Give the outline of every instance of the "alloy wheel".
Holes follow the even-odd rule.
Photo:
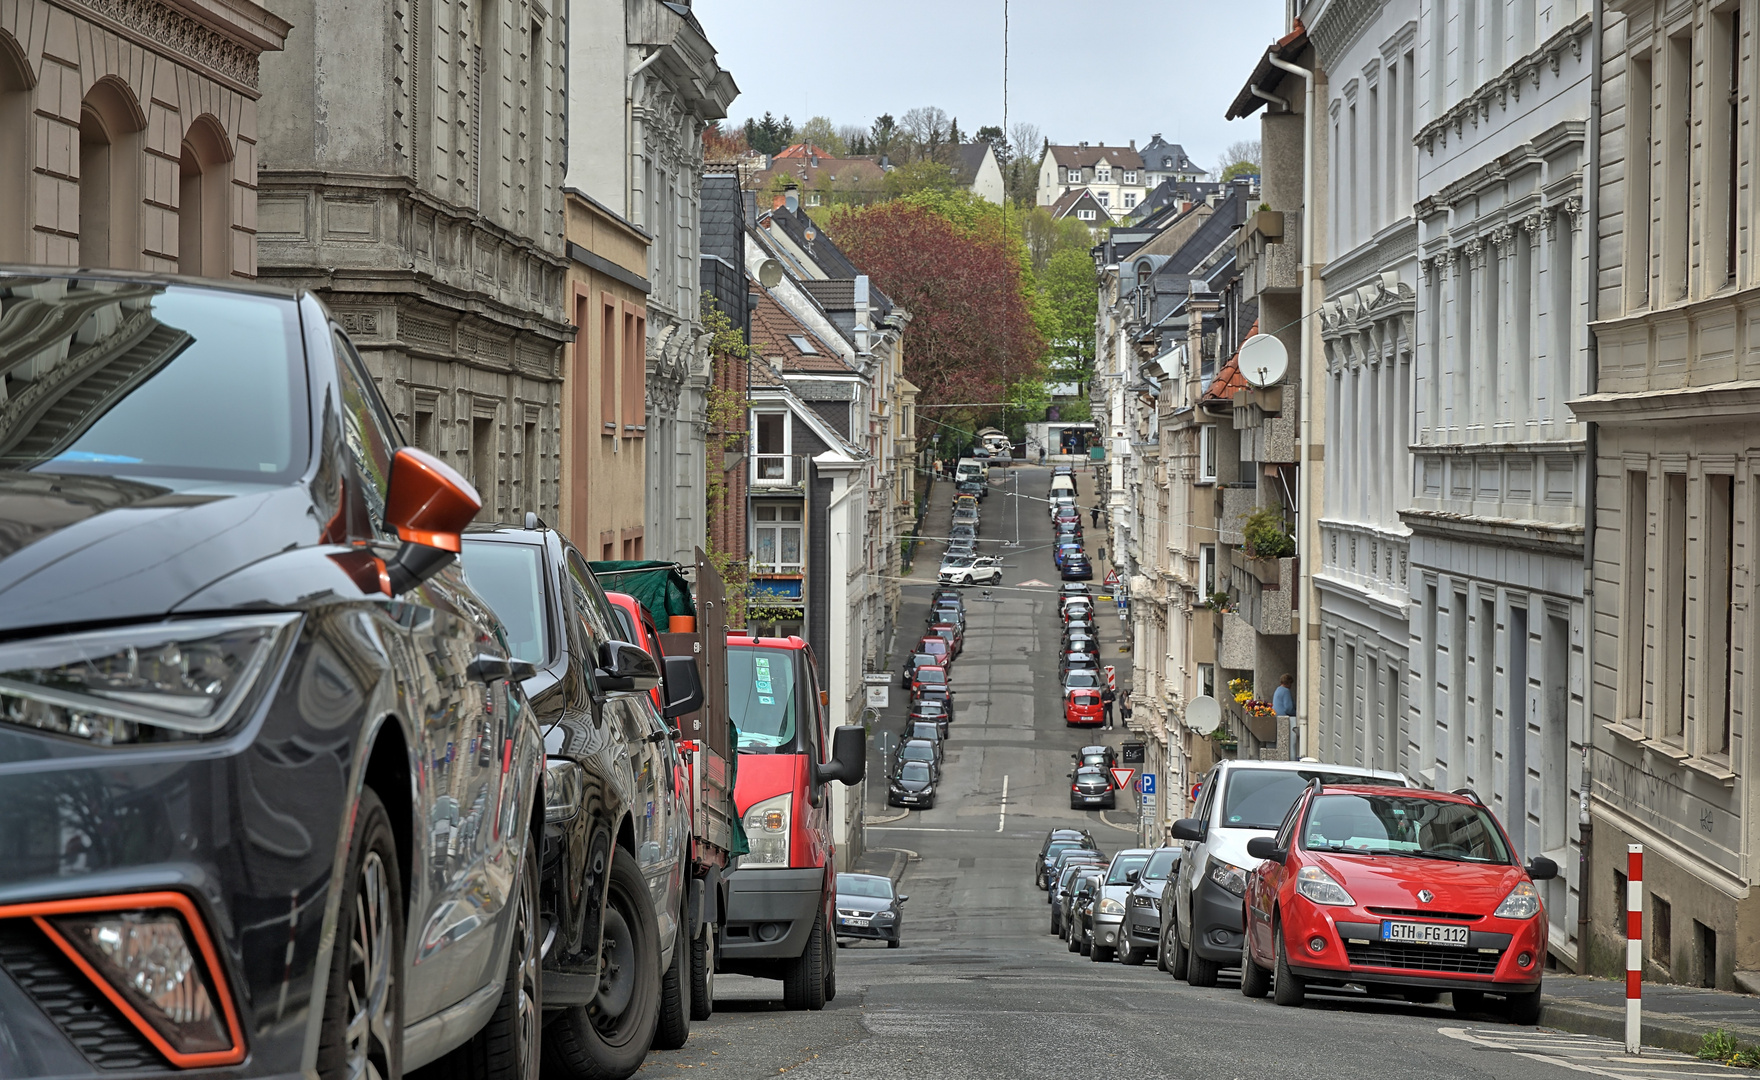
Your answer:
[[[389,1073],[390,1050],[395,1033],[391,1016],[393,970],[390,881],[381,855],[374,850],[362,861],[348,938],[346,1060],[348,1080],[383,1080]]]

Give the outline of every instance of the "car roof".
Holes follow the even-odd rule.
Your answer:
[[[1403,786],[1412,787],[1408,778],[1401,772],[1375,769],[1354,765],[1332,764],[1309,760],[1291,761],[1231,760],[1219,763],[1223,775],[1244,768],[1265,769],[1285,771],[1311,771],[1318,770],[1337,774],[1370,777],[1400,781]]]
[[[856,872],[839,872],[836,877],[840,880],[848,879],[873,880],[883,880],[892,885],[892,879],[886,875],[879,875]]]
[[[1104,769],[1098,765],[1086,764],[1081,764],[1075,771],[1079,773],[1084,772],[1103,773]]]
[[[1480,806],[1484,805],[1476,799],[1456,793],[1422,788],[1402,788],[1399,795],[1403,798],[1412,797],[1433,801]],[[1322,794],[1387,794],[1387,785],[1379,784],[1338,784],[1336,785],[1322,785]]]
[[[1147,848],[1133,848],[1129,849],[1123,849],[1116,852],[1113,857],[1113,861],[1129,856],[1149,856],[1153,854],[1155,849]]]
[[[1111,752],[1113,748],[1103,744],[1090,744],[1080,747],[1078,753],[1085,754],[1091,752]]]

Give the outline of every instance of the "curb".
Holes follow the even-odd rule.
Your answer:
[[[1695,1020],[1676,1014],[1646,1012],[1643,1018],[1641,1040],[1644,1045],[1669,1049],[1693,1055],[1701,1048],[1703,1036],[1721,1028],[1740,1041],[1751,1044],[1760,1043],[1760,1028],[1731,1028],[1727,1025]],[[1623,1042],[1625,1035],[1625,1009],[1572,1000],[1546,997],[1542,1007],[1539,1025],[1569,1032],[1597,1036]]]

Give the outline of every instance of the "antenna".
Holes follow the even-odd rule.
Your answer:
[[[783,268],[780,263],[773,259],[765,259],[759,268],[758,273],[759,283],[768,289],[776,287],[781,282],[783,275]]]
[[[1241,375],[1248,384],[1259,390],[1280,384],[1288,373],[1288,353],[1282,342],[1275,337],[1267,334],[1256,334],[1244,341],[1239,350],[1237,363]]]

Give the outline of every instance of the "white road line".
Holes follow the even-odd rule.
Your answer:
[[[1569,1070],[1621,1080],[1675,1080],[1679,1078],[1730,1075],[1730,1070],[1671,1051],[1646,1046],[1641,1056],[1626,1056],[1620,1043],[1592,1036],[1521,1030],[1497,1031],[1442,1027],[1437,1030],[1445,1037],[1490,1048],[1510,1051],[1516,1056],[1556,1065]]]
[[[1003,832],[1005,828],[1007,807],[1007,798],[1009,777],[1005,775],[1004,782],[1002,788],[999,822],[997,831],[999,833]]]

